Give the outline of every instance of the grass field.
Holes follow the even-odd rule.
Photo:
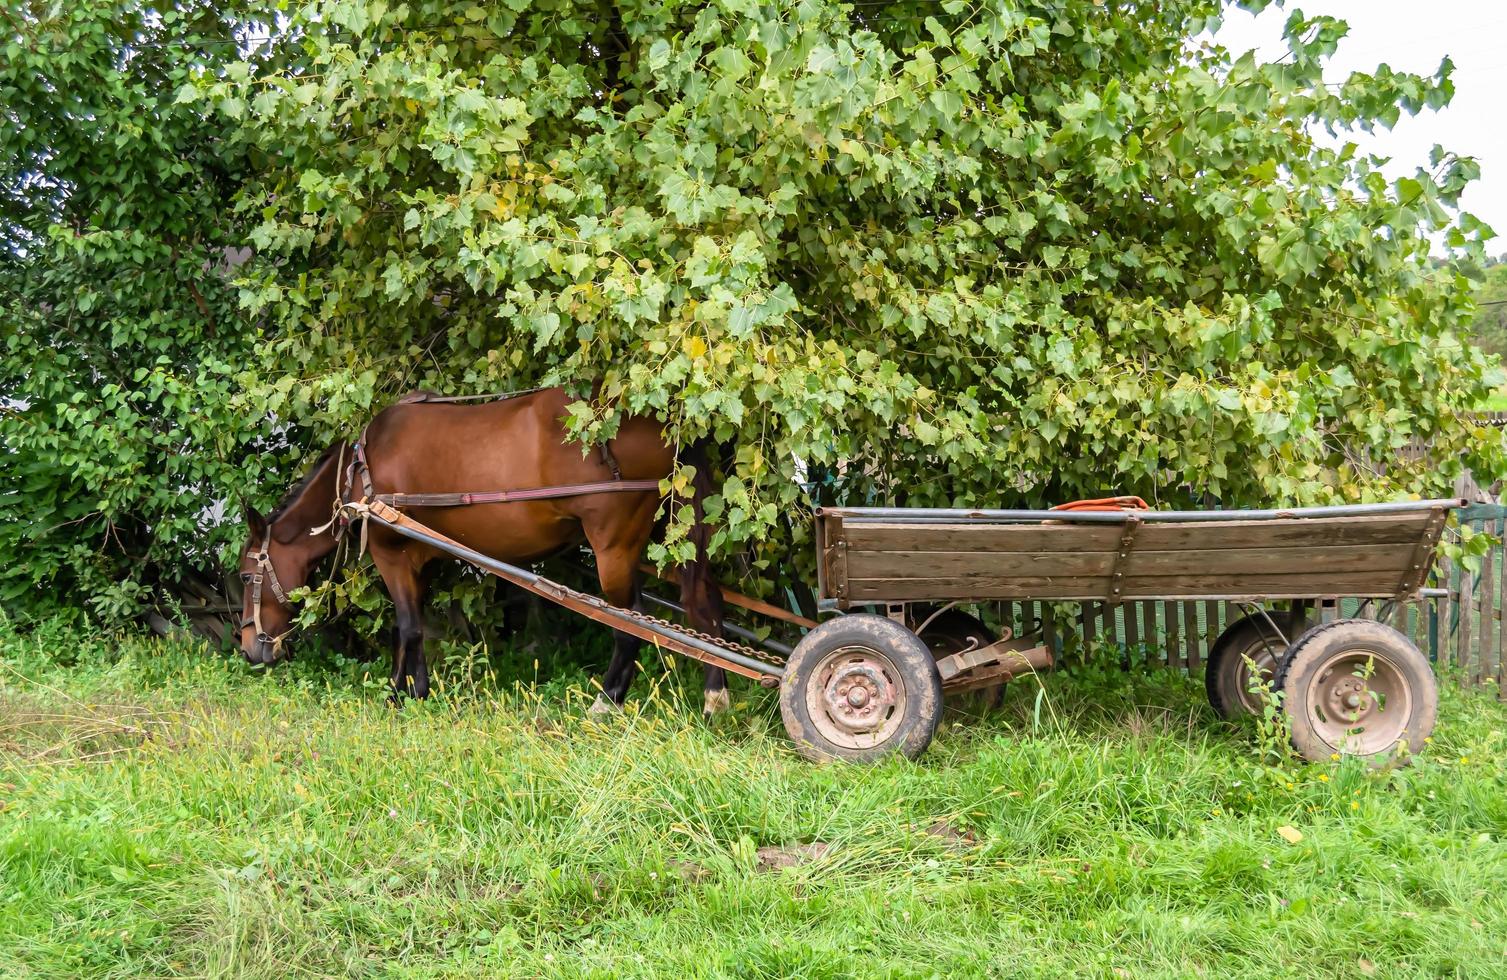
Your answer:
[[[600,649],[595,638],[536,669],[529,651],[442,669],[453,684],[430,702],[393,711],[363,665],[314,657],[266,674],[191,644],[95,637],[47,626],[23,634],[0,621],[0,977],[193,976],[796,976],[1507,976],[1507,712],[1490,697],[1446,691],[1434,743],[1412,768],[1383,773],[1262,758],[1262,732],[1214,723],[1195,677],[1087,666],[1015,687],[1002,708],[982,719],[953,717],[921,763],[817,767],[798,760],[783,739],[769,694],[739,685],[734,719],[704,725],[691,671],[649,670],[636,710],[601,724],[584,720],[584,660]]]

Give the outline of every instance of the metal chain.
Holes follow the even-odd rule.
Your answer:
[[[786,659],[763,649],[755,648],[723,637],[719,637],[636,610],[613,606],[608,602],[603,605],[636,621],[662,629],[686,635],[777,667],[785,667]],[[598,603],[603,603],[600,598],[556,583],[551,583],[562,592],[575,599]]]

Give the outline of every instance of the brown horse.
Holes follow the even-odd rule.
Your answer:
[[[659,422],[643,416],[626,417],[603,451],[589,451],[569,441],[562,421],[573,398],[556,387],[498,401],[461,405],[405,399],[376,415],[362,437],[363,456],[373,493],[430,494],[557,487],[613,481],[662,480],[671,475],[676,459]],[[635,607],[639,597],[639,564],[652,534],[661,499],[657,490],[604,492],[444,507],[404,506],[412,518],[477,551],[509,563],[528,564],[586,541],[594,551],[602,595],[616,606]],[[247,508],[248,540],[240,555],[240,572],[244,585],[240,648],[250,663],[270,664],[278,659],[293,616],[286,593],[307,583],[315,563],[336,549],[338,526],[330,524],[336,499],[359,500],[366,488],[352,464],[355,447],[339,444],[328,449],[277,509],[265,517]],[[426,566],[443,553],[372,522],[368,548],[396,608],[397,624],[392,681],[395,692],[424,698],[429,690],[422,617]],[[698,520],[692,533],[698,558],[681,569],[681,600],[695,629],[721,636],[722,595],[708,568],[702,502],[710,486],[707,455],[696,445],[682,455],[696,470],[691,502]],[[637,668],[638,639],[616,630],[614,654],[601,684],[612,705],[622,705]],[[704,710],[712,714],[728,707],[724,669],[706,665]],[[600,696],[594,710],[608,708]]]

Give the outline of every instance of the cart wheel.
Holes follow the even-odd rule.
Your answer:
[[[806,634],[789,657],[780,690],[780,705],[785,727],[802,755],[817,761],[836,759],[869,762],[896,752],[913,759],[925,750],[932,738],[942,710],[941,684],[930,650],[916,635],[892,620],[871,614],[849,614],[829,621]]]
[[[912,619],[916,625],[925,624],[923,631],[918,634],[931,651],[936,660],[974,647],[985,646],[997,639],[980,619],[959,609],[948,609],[927,622],[936,607],[922,606],[912,609]]]
[[[957,609],[948,609],[927,622],[935,607],[911,607],[914,623],[924,624],[924,630],[918,634],[936,660],[967,650],[989,645],[998,639],[981,620],[970,614]],[[953,696],[957,698],[970,698],[979,710],[988,710],[998,706],[1003,696],[1004,684],[1000,683]]]
[[[1247,658],[1255,664],[1265,687],[1270,688],[1280,659],[1292,641],[1305,630],[1301,616],[1295,619],[1290,612],[1275,611],[1270,614],[1272,625],[1260,616],[1246,616],[1229,625],[1211,647],[1206,666],[1205,680],[1207,696],[1216,713],[1228,720],[1261,713],[1260,696],[1251,692],[1251,673]],[[1273,636],[1273,623],[1281,635]]]
[[[1397,750],[1421,747],[1434,728],[1438,703],[1437,682],[1426,657],[1401,632],[1376,621],[1349,619],[1315,626],[1297,639],[1278,668],[1277,686],[1283,691],[1295,749],[1309,761],[1327,760],[1335,753],[1358,756],[1378,764],[1387,762]]]

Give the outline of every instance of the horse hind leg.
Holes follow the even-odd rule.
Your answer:
[[[688,448],[685,458],[695,469],[690,501],[694,518],[689,537],[695,549],[695,557],[680,569],[682,604],[693,627],[699,631],[720,638],[723,634],[724,604],[721,589],[711,571],[709,544],[711,529],[706,518],[704,502],[714,490],[708,444],[703,440]],[[710,717],[730,710],[730,699],[726,685],[725,668],[707,664],[704,668],[704,715]]]
[[[721,637],[724,607],[721,589],[711,576],[706,564],[699,562],[681,568],[681,599],[688,618],[695,629],[712,636]],[[725,669],[708,663],[704,665],[704,686],[703,715],[710,717],[726,712],[732,705],[727,687]]]

